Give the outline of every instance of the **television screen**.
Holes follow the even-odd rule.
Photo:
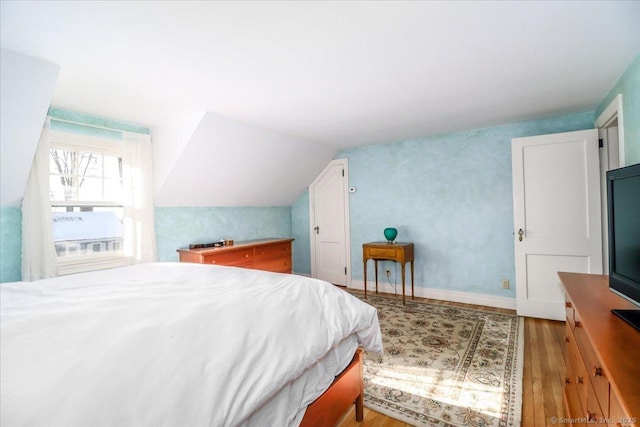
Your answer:
[[[629,166],[607,172],[607,192],[609,243],[610,288],[617,293],[640,306],[640,164]],[[633,310],[629,312],[613,312],[640,330],[640,311]]]

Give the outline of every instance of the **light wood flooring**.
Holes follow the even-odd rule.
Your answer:
[[[525,352],[524,356],[522,408],[522,427],[545,427],[549,424],[548,420],[552,417],[563,417],[562,389],[565,373],[564,352],[565,340],[564,342],[565,326],[563,322],[531,318],[525,318],[524,327]],[[364,421],[356,422],[353,407],[339,422],[338,427],[407,427],[412,426],[364,407]],[[480,306],[418,298],[416,300],[469,308],[479,308]],[[488,309],[499,312],[514,313],[512,310],[493,308]],[[385,293],[385,296],[394,297]]]

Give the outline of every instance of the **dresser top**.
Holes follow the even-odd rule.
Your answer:
[[[202,254],[218,252],[222,252],[250,247],[288,243],[292,242],[294,238],[265,238],[263,239],[259,239],[236,242],[232,245],[228,245],[216,247],[199,248],[195,249],[183,248],[177,250],[177,252],[185,252]]]

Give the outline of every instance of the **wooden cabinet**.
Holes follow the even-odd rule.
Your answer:
[[[585,426],[591,424],[606,425],[619,427],[639,426],[640,402],[640,333],[610,312],[614,308],[620,309],[635,308],[632,304],[610,291],[608,287],[608,276],[560,272],[559,275],[566,292],[566,350],[565,355],[566,375],[563,393],[566,423],[575,426]]]
[[[231,246],[226,246],[211,248],[189,249],[178,249],[180,262],[186,262],[241,267],[275,272],[292,273],[292,245],[293,239],[287,239],[265,239],[242,242],[238,242]]]

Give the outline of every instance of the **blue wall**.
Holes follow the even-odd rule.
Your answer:
[[[600,104],[596,110],[596,116],[597,118],[618,94],[622,94],[623,106],[623,117],[625,148],[625,160],[627,165],[640,163],[640,53],[629,66],[614,86]]]
[[[238,241],[272,237],[288,237],[292,236],[291,208],[287,207],[156,207],[155,211],[156,231],[159,261],[178,261],[177,249],[187,247],[192,243],[202,243],[219,241],[221,239],[231,239]],[[294,255],[296,250],[294,245]]]
[[[21,280],[22,221],[21,208],[9,207],[0,208],[0,283],[5,282],[17,281]]]
[[[310,239],[309,218],[309,195],[307,189],[291,207],[292,229],[292,237],[295,239],[294,244],[294,271],[300,274],[305,274],[310,275],[311,270],[310,257],[310,247],[311,243]]]
[[[391,144],[363,147],[344,151],[335,156],[349,158],[349,185],[357,187],[357,192],[350,195],[352,279],[363,280],[361,249],[363,242],[384,240],[382,230],[386,227],[398,228],[398,241],[412,241],[415,245],[415,286],[500,296],[515,297],[515,289],[503,290],[500,281],[505,278],[515,283],[511,157],[511,138],[594,128],[594,112],[523,122],[502,126],[411,140]],[[296,203],[300,208],[293,210],[294,235],[309,235],[308,208],[304,212],[303,203]]]

